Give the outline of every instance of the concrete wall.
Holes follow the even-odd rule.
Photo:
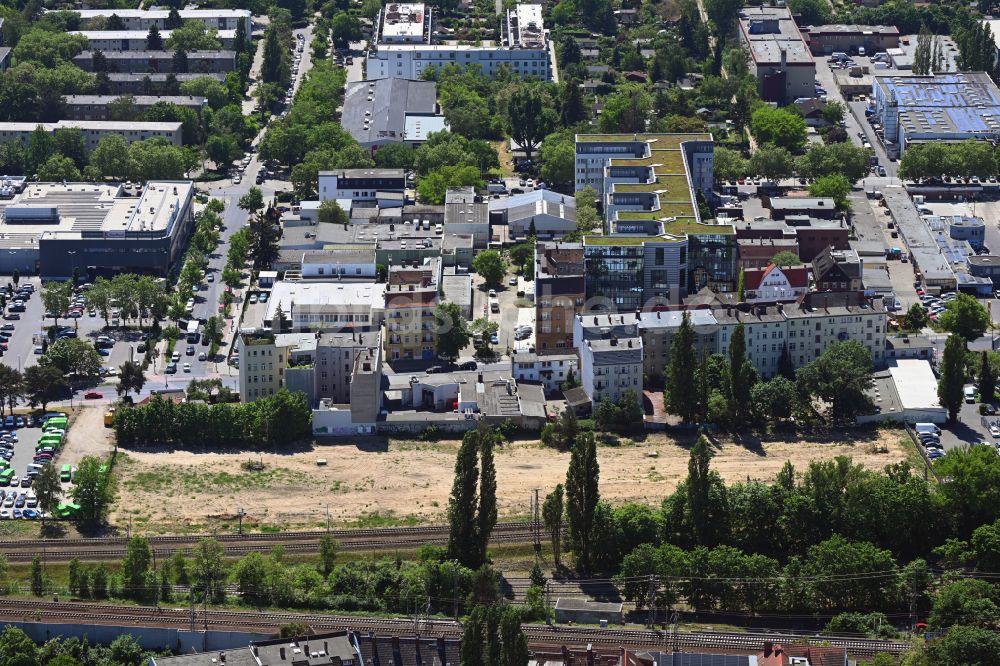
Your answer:
[[[5,621],[4,624],[21,628],[33,640],[40,643],[56,637],[67,638],[71,637],[86,638],[92,643],[108,645],[121,634],[131,634],[143,648],[151,650],[172,650],[178,654],[183,653],[220,650],[228,650],[247,647],[251,641],[259,641],[269,639],[272,635],[246,632],[205,631],[193,631],[189,629],[129,626],[46,623],[15,621]]]

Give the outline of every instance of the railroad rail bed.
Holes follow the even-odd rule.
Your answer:
[[[284,624],[299,622],[320,630],[354,630],[395,635],[428,635],[461,638],[462,626],[452,620],[432,619],[392,618],[261,612],[115,605],[87,602],[53,602],[2,598],[0,602],[0,621],[61,622],[123,626],[177,627],[190,629],[247,630],[273,634]],[[789,632],[746,633],[730,632],[664,632],[655,630],[575,627],[525,624],[523,628],[531,646],[573,645],[592,645],[598,649],[623,647],[721,651],[751,653],[762,650],[764,642],[791,642],[844,647],[852,657],[863,658],[882,652],[898,656],[910,646],[904,643],[851,637],[801,635]]]

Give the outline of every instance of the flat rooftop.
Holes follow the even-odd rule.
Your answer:
[[[413,41],[422,39],[424,31],[424,21],[426,14],[426,7],[424,3],[403,3],[393,2],[386,5],[383,13],[382,32],[383,39],[405,39]]]
[[[63,128],[78,129],[85,131],[111,132],[129,130],[143,130],[153,132],[179,132],[182,126],[181,122],[112,121],[84,120],[61,120],[54,123],[22,122],[0,122],[0,132],[32,132],[39,126],[50,132]]]
[[[929,361],[920,359],[898,359],[890,365],[889,370],[894,382],[897,394],[904,409],[942,408],[937,394],[937,380],[934,374]]]
[[[68,34],[82,35],[90,41],[103,40],[145,40],[148,35],[148,30],[123,30],[119,31],[101,30],[83,30],[79,31],[72,31]],[[236,30],[232,29],[216,30],[216,38],[223,41],[233,41],[236,37]],[[165,42],[172,34],[173,30],[159,30],[161,37]]]
[[[775,7],[744,7],[739,14],[740,30],[744,42],[748,45],[752,59],[758,65],[779,65],[783,63],[794,65],[814,65],[815,61],[802,34],[799,30],[788,9]]]
[[[279,305],[290,315],[293,302],[296,309],[306,308],[317,309],[329,307],[356,305],[370,305],[384,302],[385,285],[372,282],[363,283],[333,282],[301,282],[277,281],[272,288],[265,314],[266,321],[273,320]]]
[[[835,35],[872,35],[876,34],[889,35],[899,35],[899,30],[896,26],[847,24],[828,24],[817,26],[808,26],[808,35],[815,35],[826,34]]]
[[[884,93],[887,100],[893,100],[900,111],[908,109],[932,109],[978,107],[982,108],[1000,107],[1000,91],[985,72],[946,72],[926,76],[912,75],[874,76],[874,84]]]
[[[110,17],[113,13],[121,18],[135,18],[166,19],[171,12],[166,9],[148,9],[107,8],[103,9],[73,9],[75,13],[79,14],[84,21],[99,17]],[[249,18],[253,15],[249,10],[241,9],[222,9],[213,8],[209,9],[181,9],[177,11],[183,20],[191,19],[222,18]]]
[[[508,37],[509,45],[513,48],[543,48],[545,43],[545,33],[543,25],[542,4],[528,4],[520,3],[508,12]]]
[[[20,194],[9,200],[0,202],[0,239],[7,242],[18,239],[25,243],[36,244],[42,237],[71,239],[82,237],[84,233],[126,234],[131,233],[167,232],[175,220],[179,210],[193,193],[193,183],[189,181],[152,181],[147,183],[140,198],[122,196],[120,186],[85,183],[32,183]]]
[[[169,59],[173,58],[175,52],[167,50],[130,50],[128,51],[110,51],[104,54],[109,60],[130,60]],[[236,55],[235,51],[229,50],[194,50],[186,52],[189,60],[235,59]],[[86,62],[92,60],[95,51],[86,50],[75,56],[73,60]]]
[[[174,96],[139,95],[130,96],[135,104],[140,107],[151,106],[160,102],[182,106],[203,106],[207,104],[207,98],[199,96],[186,96],[182,95]],[[102,106],[122,98],[124,95],[67,95],[62,98],[67,105],[83,105]]]

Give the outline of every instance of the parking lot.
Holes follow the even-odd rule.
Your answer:
[[[0,485],[0,519],[23,518],[33,519],[41,517],[35,512],[37,505],[31,485],[32,476],[28,475],[30,465],[35,464],[36,446],[43,434],[43,429],[37,426],[4,427],[2,436],[6,441],[1,445],[5,460],[10,455],[8,462],[15,475],[9,483]],[[49,464],[59,465],[59,455],[58,450]],[[64,495],[68,493],[70,484],[62,483]]]

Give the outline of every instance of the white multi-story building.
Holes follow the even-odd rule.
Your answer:
[[[177,147],[182,145],[182,122],[95,121],[73,120],[62,120],[54,123],[14,122],[0,122],[0,145],[16,140],[27,142],[30,135],[39,127],[49,133],[53,133],[59,129],[77,129],[81,131],[88,150],[93,150],[102,138],[114,134],[122,136],[128,143],[155,138],[164,138]]]
[[[541,5],[520,4],[509,10],[502,24],[502,43],[485,42],[474,44],[451,41],[436,41],[432,12],[422,3],[389,3],[382,11],[377,22],[378,28],[367,62],[366,77],[371,80],[392,77],[421,80],[423,71],[428,67],[439,68],[449,64],[478,66],[486,76],[493,77],[501,66],[506,66],[514,75],[549,80],[552,76],[552,61],[549,36],[543,25]]]
[[[377,202],[380,208],[402,206],[406,183],[405,171],[401,169],[341,169],[332,171],[320,171],[318,175],[319,197],[321,201],[332,200],[355,203],[361,201]]]
[[[380,327],[384,317],[384,305],[386,285],[369,282],[352,283],[346,282],[301,282],[279,281],[274,284],[265,314],[265,325],[270,325],[274,331],[279,320],[278,310],[282,312],[285,320],[292,331],[356,331],[371,330]]]
[[[758,89],[763,101],[781,104],[788,104],[799,98],[815,98],[815,61],[807,43],[788,9],[783,7],[762,7],[746,7],[740,11],[739,22],[741,42],[750,54],[749,64],[751,73],[758,79]]]
[[[581,384],[594,405],[602,400],[619,401],[626,391],[631,390],[641,399],[643,387],[643,343],[639,336],[624,338],[588,339],[579,347]]]
[[[517,351],[512,356],[512,376],[519,382],[527,382],[540,384],[547,393],[557,392],[567,379],[570,373],[579,381],[579,360],[576,353],[563,350],[555,353],[538,354],[526,351]]]

